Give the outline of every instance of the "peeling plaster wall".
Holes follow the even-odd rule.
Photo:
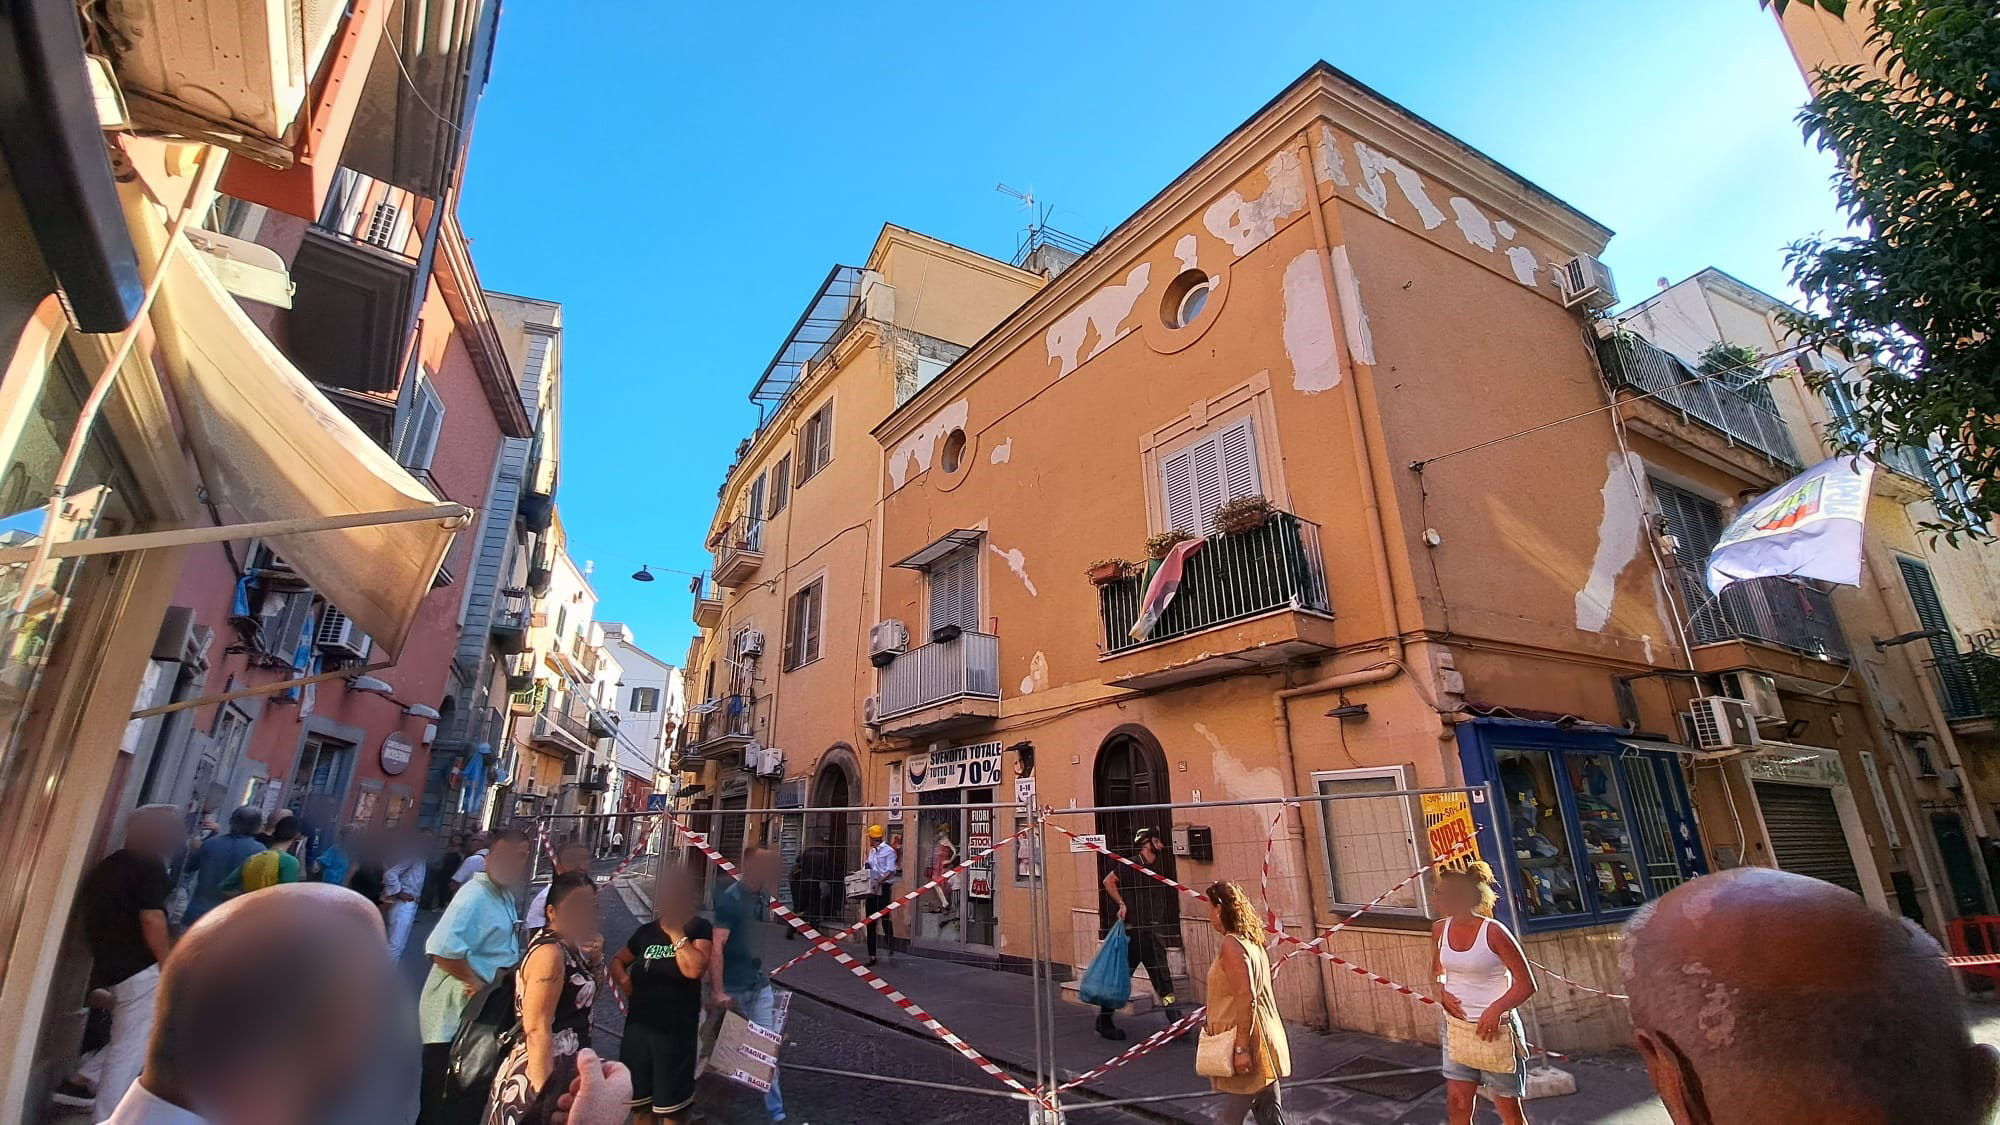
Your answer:
[[[1321,254],[1315,247],[1295,256],[1286,266],[1283,281],[1283,340],[1292,371],[1292,387],[1303,393],[1314,394],[1337,387],[1341,376]]]
[[[1576,624],[1578,628],[1602,633],[1611,619],[1619,575],[1637,554],[1643,542],[1645,512],[1638,490],[1645,478],[1645,465],[1636,453],[1607,455],[1606,476],[1602,491],[1603,515],[1598,527],[1597,548],[1586,584],[1576,595]]]
[[[894,487],[901,488],[912,472],[924,472],[930,468],[937,443],[954,430],[965,427],[969,406],[968,400],[960,399],[941,410],[891,450],[887,462],[887,471]]]
[[[1151,272],[1151,263],[1141,263],[1132,269],[1123,282],[1102,287],[1049,328],[1045,338],[1047,360],[1057,365],[1057,377],[1066,376],[1125,336],[1132,329],[1127,323],[1141,294],[1145,292]]]

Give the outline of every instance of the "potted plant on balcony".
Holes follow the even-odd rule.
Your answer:
[[[1086,575],[1093,585],[1101,587],[1117,582],[1131,575],[1134,569],[1132,564],[1122,559],[1113,558],[1100,560],[1091,564],[1086,571]]]
[[[1176,544],[1194,538],[1191,532],[1179,529],[1174,529],[1151,536],[1146,540],[1145,545],[1148,556],[1156,561],[1166,558]]]
[[[1260,529],[1270,521],[1277,511],[1274,505],[1263,495],[1251,495],[1223,504],[1214,511],[1211,517],[1211,522],[1221,534],[1239,534]]]

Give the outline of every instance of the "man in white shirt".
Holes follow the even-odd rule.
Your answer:
[[[564,845],[557,852],[554,871],[555,875],[575,872],[588,874],[591,863],[590,847],[579,841],[573,841]],[[544,884],[531,901],[525,916],[525,926],[530,935],[546,927],[546,905],[550,884]]]
[[[460,863],[458,870],[450,876],[454,893],[474,876],[485,870],[488,856],[487,837],[483,834],[475,834],[471,837],[470,845],[474,850]]]
[[[422,841],[428,838],[412,834],[398,841],[402,860],[385,870],[382,901],[387,907],[388,946],[392,960],[399,961],[405,949],[421,897],[428,864],[428,848]]]
[[[866,914],[871,915],[887,906],[891,898],[893,885],[899,872],[899,858],[895,849],[886,839],[886,830],[882,824],[873,824],[866,830],[872,846],[865,862],[869,877],[871,891],[864,904]],[[872,921],[867,925],[866,940],[869,965],[876,963],[878,926],[887,946],[887,955],[893,962],[895,939],[890,916],[885,915],[878,921]]]

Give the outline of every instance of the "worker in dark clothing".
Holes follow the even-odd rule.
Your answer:
[[[1115,864],[1102,881],[1103,890],[1115,905],[1117,918],[1124,922],[1129,939],[1128,960],[1131,969],[1144,964],[1156,998],[1173,1019],[1176,1000],[1166,952],[1166,936],[1178,928],[1178,907],[1174,890],[1148,875],[1123,864]],[[1133,840],[1135,862],[1157,871],[1166,848],[1155,828],[1139,828]],[[1097,1032],[1108,1040],[1124,1040],[1127,1034],[1113,1022],[1113,1009],[1102,1007],[1096,1025]]]

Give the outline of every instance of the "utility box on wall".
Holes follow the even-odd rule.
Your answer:
[[[1213,862],[1213,828],[1202,825],[1175,825],[1172,830],[1172,851],[1175,856],[1201,862]]]

